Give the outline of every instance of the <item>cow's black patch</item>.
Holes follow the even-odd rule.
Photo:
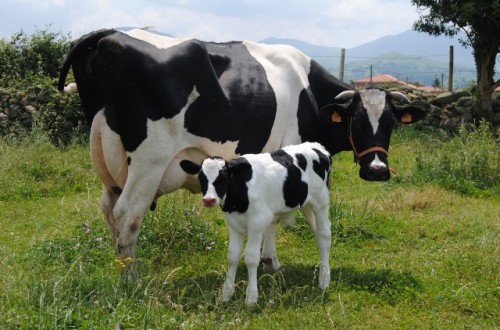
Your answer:
[[[241,157],[227,162],[227,166],[225,170],[227,174],[227,192],[225,201],[222,210],[225,212],[236,212],[243,213],[247,211],[249,204],[247,182],[252,178],[253,172],[251,165],[245,158]]]
[[[316,104],[310,88],[302,90],[299,96],[299,101],[297,113],[298,127],[298,132],[301,138],[301,142],[312,141],[319,141],[320,136],[319,133],[319,118],[317,112]]]
[[[301,154],[296,154],[295,156],[298,162],[299,167],[304,171],[306,170],[307,166],[307,160],[305,156]]]
[[[312,59],[310,70],[308,77],[311,92],[316,103],[316,116],[318,116],[318,111],[325,106],[334,102],[334,98],[340,93],[351,88],[330,74],[319,64]],[[310,141],[320,142],[332,155],[344,150],[351,150],[348,138],[346,121],[339,124],[333,124],[318,117],[317,123],[314,127],[319,136]],[[302,123],[299,120],[299,130]],[[302,129],[305,132],[307,128]]]
[[[287,171],[287,176],[283,185],[283,194],[285,202],[285,205],[291,208],[299,207],[303,205],[307,197],[308,191],[308,187],[307,183],[303,182],[301,178],[302,174],[299,168],[293,164],[293,157],[282,150],[277,150],[279,151],[272,152],[271,156],[273,160],[284,166]]]
[[[122,191],[122,189],[121,188],[117,186],[113,186],[112,188],[111,186],[111,191],[117,195],[121,195]]]
[[[210,63],[215,72],[221,87],[227,99],[227,103],[219,102],[210,95],[198,97],[189,107],[185,115],[185,128],[192,134],[204,137],[217,142],[224,143],[230,141],[239,141],[235,154],[257,153],[261,152],[268,140],[275,120],[277,103],[275,94],[268,80],[263,66],[252,56],[241,41],[230,43],[204,43],[210,55]]]

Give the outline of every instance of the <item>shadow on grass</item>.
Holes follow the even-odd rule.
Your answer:
[[[319,304],[329,301],[329,295],[334,292],[364,291],[374,295],[374,299],[391,304],[396,304],[403,301],[414,301],[419,293],[423,292],[423,284],[410,273],[394,271],[389,269],[372,269],[362,270],[351,267],[332,268],[331,273],[332,281],[328,290],[324,292],[318,288],[318,267],[297,264],[288,266],[282,271],[270,274],[263,272],[260,268],[258,273],[259,303],[260,308],[271,307],[299,307],[314,304]],[[187,309],[199,308],[200,304],[205,305],[208,301],[215,303],[226,274],[215,273],[194,277],[181,277],[173,281],[171,289],[176,293],[171,297]],[[247,283],[247,273],[246,266],[242,263],[238,268],[236,279],[236,287],[235,294],[228,306],[240,305],[244,303]]]

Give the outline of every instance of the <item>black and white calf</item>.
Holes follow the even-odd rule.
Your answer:
[[[256,304],[258,298],[257,281],[257,269],[260,259],[260,250],[264,232],[281,217],[287,225],[294,219],[294,211],[301,208],[315,234],[320,256],[319,287],[325,289],[329,286],[330,280],[329,253],[331,241],[329,214],[329,190],[328,183],[331,166],[330,154],[321,144],[307,142],[302,144],[289,146],[271,153],[257,154],[249,154],[227,161],[219,157],[211,157],[204,160],[200,166],[188,160],[183,160],[180,164],[183,170],[192,175],[199,174],[198,178],[202,189],[204,205],[208,207],[221,205],[229,229],[230,239],[228,255],[229,265],[226,281],[223,286],[221,300],[228,301],[234,293],[235,276],[246,232],[248,236],[244,254],[249,278],[246,296],[246,305]]]

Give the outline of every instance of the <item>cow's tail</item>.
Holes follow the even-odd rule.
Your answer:
[[[73,42],[72,47],[62,66],[57,87],[59,91],[63,91],[68,93],[76,91],[76,84],[70,84],[65,89],[65,81],[70,68],[74,60],[90,49],[95,49],[99,41],[103,38],[109,35],[113,34],[117,32],[117,30],[111,29],[102,29],[85,35]]]

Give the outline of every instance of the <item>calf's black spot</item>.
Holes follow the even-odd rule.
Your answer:
[[[277,150],[279,151],[272,152],[271,156],[273,160],[284,166],[287,171],[287,175],[284,183],[283,184],[283,194],[285,202],[285,205],[291,208],[299,207],[303,205],[307,197],[308,193],[308,187],[307,183],[303,182],[301,178],[302,176],[301,170],[293,164],[293,157],[282,150]]]
[[[247,211],[249,204],[247,183],[252,178],[253,170],[247,159],[241,157],[234,160],[228,161],[226,166],[227,178],[227,190],[226,199],[222,208],[223,212],[236,212],[243,213]]]

